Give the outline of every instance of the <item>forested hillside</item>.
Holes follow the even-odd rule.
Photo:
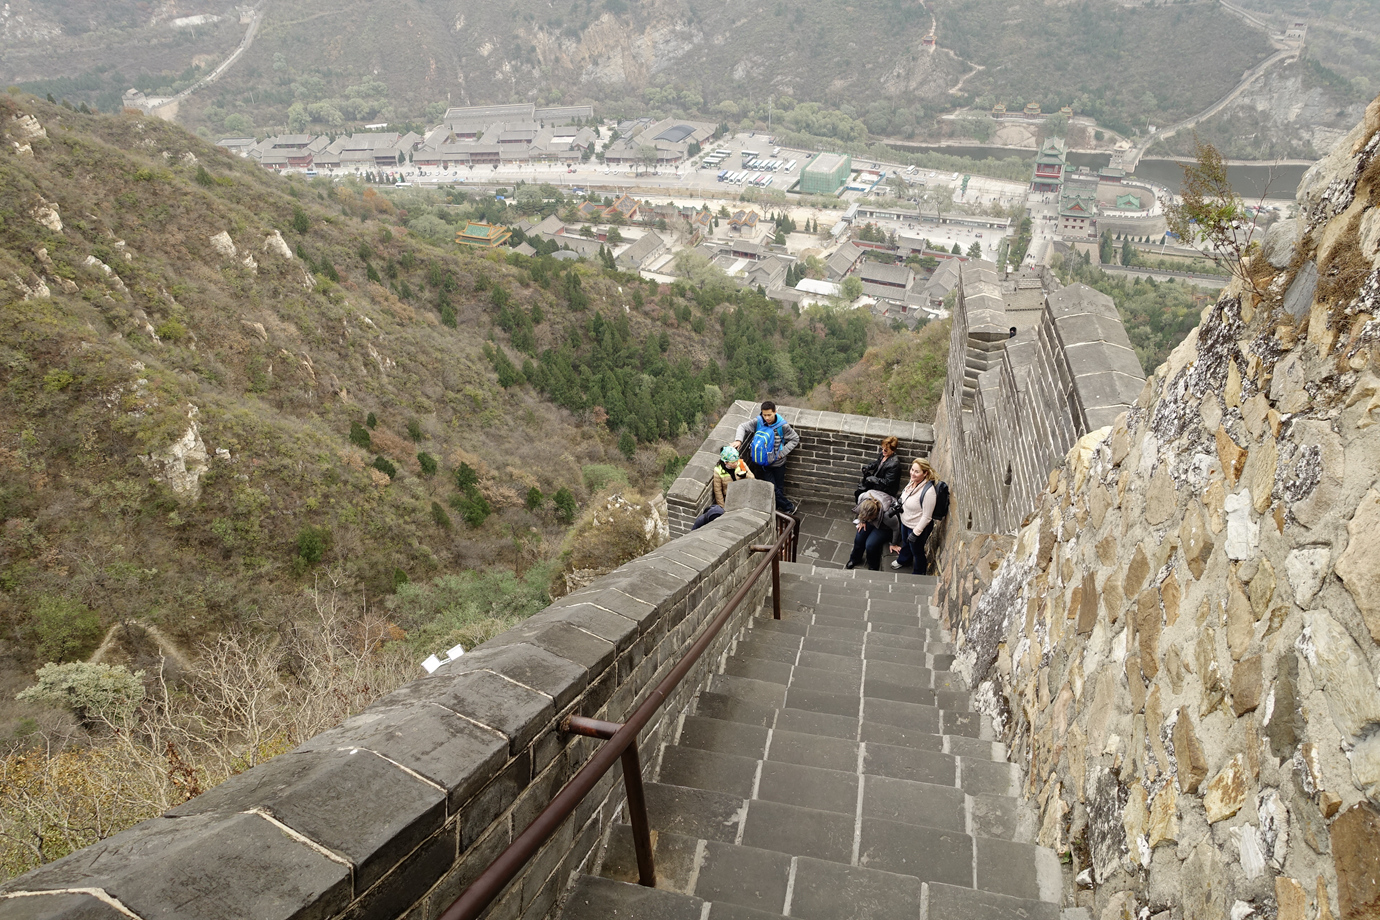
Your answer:
[[[511,203],[410,193],[394,199],[361,185],[282,179],[155,118],[87,115],[24,96],[0,95],[0,310],[0,622],[0,694],[10,701],[44,663],[56,663],[25,702],[0,703],[0,729],[12,747],[0,786],[0,865],[15,872],[140,819],[299,741],[411,675],[422,657],[458,641],[470,646],[542,606],[580,509],[611,487],[655,494],[732,397],[796,396],[859,358],[870,337],[893,335],[824,311],[798,317],[715,276],[665,287],[592,263],[500,251],[480,254],[437,243],[472,216],[506,221],[568,205],[558,194],[523,188]],[[254,731],[231,714],[254,713]]]

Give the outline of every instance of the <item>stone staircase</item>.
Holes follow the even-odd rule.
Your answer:
[[[883,572],[828,570],[782,565],[783,620],[758,615],[664,750],[646,794],[658,875],[657,889],[639,887],[630,827],[615,825],[598,874],[578,877],[564,907],[563,920],[770,920],[784,916],[828,920],[994,920],[998,918],[1058,920],[1061,878],[1057,855],[1030,842],[1034,824],[1017,804],[1018,772],[969,704],[969,694],[949,668],[953,656],[927,600],[935,580]]]

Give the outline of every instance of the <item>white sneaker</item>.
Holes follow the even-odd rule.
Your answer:
[[[890,568],[894,570],[899,570],[902,566],[899,560],[893,560],[890,564]]]

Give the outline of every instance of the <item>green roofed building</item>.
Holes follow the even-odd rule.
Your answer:
[[[851,172],[851,157],[847,155],[820,153],[801,172],[800,189],[801,194],[815,194],[832,195],[845,185]]]
[[[494,248],[506,242],[511,235],[511,230],[506,227],[477,222],[467,222],[464,228],[457,232],[456,237],[457,244],[478,248]]]

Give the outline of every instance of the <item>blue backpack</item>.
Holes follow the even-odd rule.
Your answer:
[[[768,456],[775,451],[777,439],[784,421],[778,416],[776,424],[769,426],[759,417],[758,426],[749,443],[749,455],[753,463],[759,466],[768,466]]]

